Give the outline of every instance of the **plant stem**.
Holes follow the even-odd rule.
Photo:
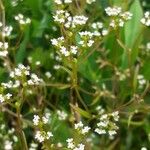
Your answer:
[[[17,111],[17,117],[18,127],[18,131],[20,136],[23,149],[24,150],[28,150],[28,148],[26,138],[22,128],[22,124],[21,117],[20,108],[18,108]]]

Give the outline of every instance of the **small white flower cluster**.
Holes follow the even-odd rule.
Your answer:
[[[38,77],[36,74],[32,73],[30,73],[30,67],[29,66],[25,67],[23,64],[19,64],[17,68],[13,69],[15,70],[10,72],[10,77],[13,79],[17,79],[16,82],[17,80],[19,84],[19,81],[21,83],[20,79],[21,81],[21,79],[26,77],[30,77],[30,79],[26,79],[27,81],[25,82],[29,85],[38,85],[43,82],[43,80],[39,78]]]
[[[64,1],[64,4],[67,4],[72,3],[72,0],[63,0],[65,1],[61,0],[54,0],[54,2],[58,5],[62,5]]]
[[[144,16],[141,20],[141,23],[144,24],[144,25],[149,27],[150,25],[150,11],[146,11],[148,12],[145,12]]]
[[[129,69],[124,70],[122,73],[120,70],[116,70],[115,73],[117,77],[118,77],[120,81],[124,81],[126,78],[130,76],[130,72]]]
[[[85,145],[81,144],[83,143],[79,144],[75,144],[74,140],[71,138],[66,140],[67,142],[67,148],[73,150],[84,150],[85,149]]]
[[[108,16],[117,16],[122,12],[122,8],[120,7],[109,7],[105,8],[105,11]]]
[[[37,115],[34,115],[33,122],[33,123],[35,126],[39,126],[40,130],[37,130],[35,135],[35,139],[37,139],[37,141],[41,142],[40,143],[45,141],[46,140],[50,139],[52,136],[53,138],[53,136],[52,132],[46,131],[43,130],[43,125],[47,124],[49,121],[50,114],[48,113],[45,114],[45,115],[41,117]]]
[[[64,41],[64,37],[60,37],[56,39],[54,38],[55,39],[51,39],[52,46],[53,45],[57,47],[61,47],[63,45]]]
[[[1,33],[3,37],[7,37],[10,36],[11,32],[12,32],[13,28],[12,26],[6,26],[3,28],[1,28],[3,25],[0,21],[0,26],[2,32]]]
[[[149,51],[150,51],[150,43],[149,41],[146,45],[146,50]]]
[[[30,144],[29,150],[37,150],[38,146],[38,144],[33,142]]]
[[[20,4],[20,2],[24,1],[22,0],[11,0],[11,4],[14,8],[15,7],[19,4]]]
[[[141,150],[147,150],[147,148],[146,147],[142,147]]]
[[[57,110],[58,119],[61,120],[66,120],[66,119],[68,115],[67,113],[63,111]]]
[[[68,11],[62,10],[57,10],[55,15],[53,17],[55,22],[60,23],[58,24],[62,24],[67,28],[75,28],[82,25],[85,25],[88,19],[88,18],[82,15],[81,16],[75,15],[77,16],[71,16],[71,15]]]
[[[71,48],[67,49],[64,45],[64,37],[60,37],[57,39],[51,39],[51,41],[52,45],[53,45],[58,49],[59,49],[60,54],[66,57],[70,56],[72,53],[72,55],[76,55],[78,51],[78,47],[73,45],[69,47]]]
[[[0,42],[0,57],[6,57],[8,54],[8,47],[9,47],[7,42],[2,43],[4,42]]]
[[[13,128],[8,129],[6,126],[7,125],[1,124],[0,129],[0,137],[1,145],[1,149],[6,150],[12,150],[15,148],[12,146],[16,145],[17,141],[18,143],[18,138],[15,134],[15,129]]]
[[[101,22],[96,22],[92,23],[91,27],[94,29],[98,30],[103,28],[103,23]]]
[[[10,100],[10,99],[12,96],[12,94],[8,93],[6,95],[0,94],[0,103],[2,103],[8,100]]]
[[[51,72],[46,72],[45,75],[48,79],[52,77],[52,76]]]
[[[41,124],[47,124],[49,121],[50,114],[48,113],[45,114],[45,115],[41,117],[38,115],[34,115],[33,122],[34,125],[37,126]]]
[[[21,85],[26,86],[40,85],[40,83],[43,83],[43,80],[37,77],[37,75],[33,73],[30,73],[30,68],[29,66],[25,67],[24,65],[20,64],[19,64],[17,68],[15,68],[13,72],[12,70],[10,73],[11,80],[9,80],[9,81],[5,83],[1,83],[1,87],[4,89],[14,89],[20,87]]]
[[[110,23],[110,26],[114,28],[121,27],[123,27],[125,22],[131,19],[133,15],[129,12],[127,11],[128,12],[123,12],[121,7],[107,7],[105,10],[105,11],[107,15],[112,17],[112,19]]]
[[[96,2],[96,0],[86,0],[87,5],[88,4],[93,4],[91,3]]]
[[[96,110],[98,113],[98,115],[100,115],[104,114],[105,110],[106,109],[102,108],[102,106],[98,106],[97,105]]]
[[[41,143],[45,141],[45,140],[49,140],[52,136],[53,138],[53,134],[52,133],[48,131],[49,132],[41,131],[37,131],[35,135],[35,139],[36,139]]]
[[[93,37],[93,33],[88,31],[81,31],[83,32],[79,32],[79,34],[81,38],[80,42],[79,40],[79,45],[81,45],[83,47],[91,47],[94,43]]]
[[[6,140],[4,144],[4,150],[13,150],[13,145],[12,147],[13,143],[14,142],[7,140]]]
[[[87,134],[91,128],[88,126],[84,126],[82,122],[80,120],[80,122],[75,124],[75,129],[77,130],[82,134]]]
[[[15,16],[15,20],[19,22],[20,25],[30,24],[31,23],[31,19],[30,18],[26,18],[22,15],[24,14],[17,14],[19,15]]]
[[[116,112],[110,113],[109,114],[105,114],[105,113],[101,115],[100,120],[101,121],[97,123],[97,129],[96,127],[95,132],[99,134],[100,135],[107,134],[108,132],[110,139],[112,139],[115,137],[113,136],[117,134],[116,130],[118,129],[118,125],[117,127],[116,122],[118,122],[119,118],[119,113],[117,110]]]
[[[101,22],[94,22],[94,24],[93,22],[91,26],[93,30],[94,30],[93,35],[97,37],[101,37],[102,36],[100,35],[105,36],[108,34],[108,30],[103,28],[103,23]]]
[[[143,88],[146,84],[146,80],[143,75],[139,74],[137,77],[139,85],[139,89],[143,89]]]

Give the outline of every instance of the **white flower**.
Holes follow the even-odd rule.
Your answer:
[[[54,69],[56,70],[60,69],[60,65],[54,65]]]
[[[106,134],[106,131],[103,129],[96,128],[95,131],[97,133],[101,135],[102,134]]]
[[[97,0],[86,0],[87,4],[90,4],[96,1]]]
[[[65,23],[65,21],[70,15],[67,11],[61,10],[57,10],[55,15],[53,17],[55,22],[61,23],[59,24]]]
[[[130,20],[132,18],[133,14],[127,11],[128,12],[125,12],[119,15],[125,20]]]
[[[85,144],[84,146],[81,142],[81,144],[77,144],[79,145],[72,150],[84,150],[85,146]]]
[[[120,7],[107,7],[106,9],[105,7],[105,11],[108,16],[116,16],[120,14],[122,10],[122,8]]]
[[[82,128],[83,126],[83,124],[80,120],[80,122],[75,124],[75,129]]]
[[[50,137],[54,137],[53,136],[52,132],[47,132],[47,136],[46,139],[50,139]]]
[[[150,43],[149,41],[146,45],[147,50],[150,50]]]
[[[0,57],[6,57],[8,54],[8,50],[7,52],[8,47],[9,47],[7,42],[2,43],[4,42],[0,42]]]
[[[114,130],[111,130],[109,131],[108,132],[111,137],[115,135],[116,134],[118,133]]]
[[[12,96],[12,94],[8,93],[6,95],[6,99],[8,99],[9,100]]]
[[[71,46],[70,49],[71,53],[76,55],[78,51],[78,50],[77,46]]]
[[[74,143],[72,138],[66,140],[67,144],[67,148],[72,149],[75,147]]]
[[[103,29],[102,31],[102,35],[105,36],[108,34],[108,30],[107,29]]]
[[[144,24],[144,25],[149,27],[150,25],[150,12],[148,11],[146,13],[145,11],[144,17],[141,19],[141,23]]]
[[[94,40],[90,40],[87,42],[87,46],[90,47],[94,44]]]
[[[40,61],[36,61],[35,64],[36,65],[38,66],[42,64],[41,63]]]
[[[72,0],[64,0],[64,3],[68,4],[66,3],[72,3]]]
[[[147,150],[147,148],[146,147],[142,147],[141,150]]]
[[[4,28],[2,32],[2,36],[4,37],[6,37],[10,36],[11,33],[13,29],[12,26],[8,26],[4,27]]]
[[[60,37],[56,39],[54,38],[55,39],[51,39],[51,41],[52,45],[57,46],[61,45],[64,41],[64,37]]]
[[[44,124],[47,124],[48,122],[48,118],[44,116],[42,118]]]
[[[62,46],[60,49],[60,51],[65,57],[66,55],[66,57],[70,55],[69,51],[65,48],[67,47]]]
[[[19,23],[19,24],[23,25],[31,23],[31,19],[30,18],[26,18],[22,15],[24,14],[17,14],[19,15],[15,16],[15,21],[16,19]]]
[[[53,75],[49,72],[46,72],[45,74],[47,78],[51,78],[52,76]]]
[[[55,3],[59,5],[60,4],[62,4],[62,0],[54,0]]]
[[[60,120],[66,120],[67,116],[68,116],[67,113],[66,113],[63,111],[58,110],[57,113],[59,121]]]
[[[130,20],[132,18],[133,14],[131,14],[131,13],[127,11],[128,12],[122,12],[122,8],[120,7],[115,7],[117,6],[113,7],[107,7],[105,10],[107,15],[109,16],[113,16],[110,22],[110,26],[114,28],[121,27],[123,27],[125,22],[126,21]]]
[[[119,113],[120,112],[116,111],[112,113],[112,115],[115,121],[118,121],[119,119]]]
[[[37,139],[40,143],[44,142],[45,138],[40,131],[37,131],[35,135],[35,139]]]
[[[94,29],[98,29],[96,30],[101,29],[103,28],[103,23],[101,22],[94,22],[96,23],[92,23],[91,27]]]
[[[4,144],[4,150],[13,150],[12,143],[13,145],[13,142],[6,140]]]
[[[85,126],[81,131],[82,134],[84,134],[88,133],[91,128],[87,126]]]
[[[59,5],[63,4],[63,0],[54,0],[55,3]],[[72,3],[72,0],[64,0],[64,3],[67,4]]]
[[[40,117],[38,115],[34,115],[33,122],[33,124],[37,126],[38,125],[40,121]]]

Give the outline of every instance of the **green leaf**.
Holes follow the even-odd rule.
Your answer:
[[[98,69],[98,64],[96,64],[96,60],[98,55],[97,54],[95,51],[91,56],[82,63],[80,65],[80,61],[78,65],[79,71],[84,77],[93,83],[96,83],[97,80],[100,79],[100,74],[101,76],[100,71],[99,67]],[[81,59],[81,60],[85,60],[83,59],[85,58]]]
[[[23,39],[22,43],[21,43],[16,55],[16,59],[15,57],[16,61],[17,65],[18,63],[22,63],[24,60],[26,56],[26,47],[29,41],[30,29],[30,27],[28,26],[26,26],[25,31],[24,39]]]
[[[141,9],[140,1],[138,0],[134,0],[131,6],[129,11],[133,14],[133,16],[131,20],[126,23],[125,28],[125,44],[130,50],[131,48],[131,64],[133,64],[136,59],[138,55],[138,47],[141,41],[142,25],[140,22],[141,17],[142,19],[143,14],[142,7]],[[126,56],[127,57],[126,51],[124,51],[123,60]]]
[[[137,34],[138,36],[141,30],[142,25],[141,25],[140,21],[141,17],[142,19],[143,13],[139,0],[134,0],[134,1],[131,6],[129,11],[133,14],[133,15],[132,19],[127,22],[125,26],[125,43],[127,47],[132,48],[136,39],[137,39]]]

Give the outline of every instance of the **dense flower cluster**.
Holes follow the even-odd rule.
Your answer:
[[[145,11],[144,17],[141,19],[141,23],[144,24],[144,25],[149,27],[150,25],[150,12],[148,11],[146,13]]]
[[[80,39],[79,44],[83,47],[90,47],[94,44],[94,40],[92,39],[93,37],[93,33],[92,33],[88,31],[82,31],[84,32],[79,32],[79,34],[81,38],[81,41]]]
[[[47,124],[49,120],[50,114],[48,113],[46,113],[44,117],[43,115],[41,118],[37,115],[34,115],[33,122],[34,125],[37,126],[39,126],[37,125],[44,123],[42,124]]]
[[[76,55],[78,51],[78,47],[74,45],[72,45],[68,48],[67,48],[63,45],[65,45],[65,42],[64,37],[60,37],[57,39],[51,39],[52,46],[53,45],[60,51],[57,51],[61,54],[60,55],[67,57],[71,55]]]
[[[15,16],[15,20],[19,22],[20,25],[30,24],[31,23],[31,19],[29,18],[25,18],[23,14],[17,14],[19,15]]]
[[[131,19],[133,15],[129,12],[123,12],[121,7],[107,7],[105,10],[106,14],[111,17],[112,17],[110,24],[111,27],[115,28],[119,27],[123,27],[125,22]]]
[[[88,126],[84,126],[82,122],[80,120],[80,122],[75,124],[75,129],[77,130],[82,134],[87,134],[91,128]]]
[[[68,115],[66,112],[59,110],[57,110],[58,119],[61,120],[66,120],[66,119]]]
[[[115,137],[113,136],[117,134],[116,129],[117,131],[118,127],[115,122],[118,122],[119,120],[119,113],[118,111],[111,113],[105,114],[103,109],[102,109],[100,117],[100,120],[97,124],[97,129],[96,127],[95,132],[99,134],[100,135],[107,134],[108,132],[108,134],[110,138],[111,139]]]
[[[39,141],[41,143],[45,141],[45,140],[49,140],[52,136],[53,138],[53,134],[52,133],[48,131],[49,132],[41,131],[36,131],[35,138],[35,140],[36,138],[38,142]]]
[[[71,16],[71,15],[68,11],[64,10],[57,10],[55,15],[53,17],[55,22],[56,22],[63,25],[67,28],[75,28],[82,25],[86,24],[86,23],[88,19],[88,18],[82,15],[81,16],[75,15],[77,16]]]
[[[0,57],[6,57],[8,54],[8,47],[9,47],[7,42],[2,43],[4,42],[0,42]]]
[[[13,29],[13,27],[11,26],[4,26],[3,28],[3,25],[0,21],[0,28],[2,32],[1,33],[3,37],[9,37],[10,36]]]
[[[66,140],[67,142],[67,148],[71,150],[84,150],[85,149],[85,145],[81,144],[83,143],[79,144],[76,144],[72,138]]]
[[[86,0],[87,4],[93,4],[91,3],[96,2],[96,0]]]
[[[10,76],[12,80],[8,81],[7,83],[3,83],[1,84],[3,88],[16,88],[20,86],[22,84],[23,86],[38,85],[43,82],[43,80],[39,78],[38,77],[36,74],[32,73],[30,73],[30,68],[29,66],[25,67],[24,65],[20,64],[19,64],[17,68],[13,69],[15,70],[10,72]]]
[[[12,94],[8,93],[7,94],[3,95],[5,94],[0,94],[0,103],[2,103],[8,100],[10,100],[10,99],[12,96]]]
[[[72,3],[72,0],[63,0],[65,1],[61,0],[54,0],[55,3],[59,5],[62,5],[64,1],[65,5],[66,4]]]
[[[45,140],[49,140],[52,136],[53,138],[53,136],[52,132],[48,131],[45,131],[43,127],[43,125],[46,125],[49,121],[50,114],[48,113],[46,113],[45,116],[39,117],[41,116],[35,115],[34,114],[33,123],[34,125],[38,127],[38,131],[37,129],[35,136],[35,139],[41,143],[45,141]]]

